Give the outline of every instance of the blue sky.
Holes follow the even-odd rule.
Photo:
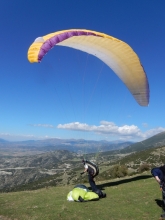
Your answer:
[[[45,1],[33,0],[21,1],[23,0],[6,0],[0,2],[0,28],[1,32],[0,53],[0,138],[11,141],[18,140],[22,140],[52,138],[80,138],[96,140],[123,140],[140,141],[165,130],[165,15],[164,11],[165,7],[165,1],[161,0],[157,1],[153,0],[111,0],[107,1],[91,0],[49,0]],[[142,107],[138,105],[126,87],[110,69],[98,59],[80,51],[68,48],[57,46],[46,55],[41,63],[30,64],[27,59],[27,52],[30,45],[37,37],[61,30],[72,29],[72,28],[87,29],[105,33],[128,43],[138,55],[143,65],[149,80],[150,90],[150,102],[148,107]]]

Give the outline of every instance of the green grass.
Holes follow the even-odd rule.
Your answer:
[[[66,197],[69,191],[72,190],[73,186],[53,187],[46,188],[33,191],[27,191],[7,193],[0,193],[0,219],[25,220],[57,220],[55,219],[64,220],[136,220],[154,220],[158,219],[162,211],[161,207],[159,207],[154,199],[161,200],[161,192],[158,185],[155,180],[148,175],[139,176],[122,179],[116,179],[112,181],[104,182],[97,182],[98,186],[107,194],[107,197],[98,201],[86,202],[82,203],[78,202],[67,202]]]

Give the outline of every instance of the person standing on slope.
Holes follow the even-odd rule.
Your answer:
[[[165,218],[165,164],[164,166],[158,167],[153,168],[151,171],[152,176],[153,176],[160,186],[160,188],[162,192],[162,198],[164,207],[163,208],[163,214],[161,216],[164,220]]]
[[[99,174],[99,170],[98,166],[94,163],[90,161],[83,159],[82,161],[84,165],[84,172],[81,173],[81,175],[87,172],[88,173],[88,177],[89,183],[91,187],[93,192],[96,192],[98,190],[95,183],[94,178]]]

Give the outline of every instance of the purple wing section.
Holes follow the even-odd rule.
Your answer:
[[[98,36],[98,35],[91,32],[79,31],[67,31],[69,32],[65,32],[54,36],[49,39],[43,43],[42,48],[41,46],[40,51],[38,55],[38,62],[41,62],[42,59],[47,52],[53,47],[57,44],[71,37],[76,36],[80,36],[84,35],[88,36],[89,35]],[[100,35],[99,37],[101,37]]]

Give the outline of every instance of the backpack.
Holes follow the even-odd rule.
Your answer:
[[[87,164],[89,168],[88,167],[90,174],[92,169],[93,173],[94,171],[94,176],[98,175],[99,173],[99,167],[94,163],[90,161],[86,160],[85,159],[85,164]]]

